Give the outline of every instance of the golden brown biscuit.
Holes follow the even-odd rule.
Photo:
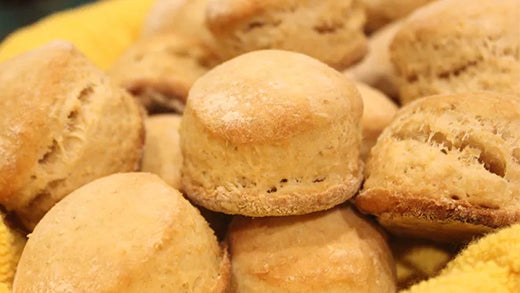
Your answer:
[[[165,33],[175,33],[187,36],[199,40],[205,44],[210,45],[214,43],[213,38],[205,23],[205,13],[208,0],[157,0],[150,10],[143,26],[143,36],[148,36]]]
[[[172,187],[180,189],[180,171],[182,163],[182,156],[179,143],[179,134],[178,132],[182,116],[177,115],[165,114],[163,115],[156,115],[148,117],[145,121],[146,135],[146,142],[144,150],[141,170],[144,172],[149,172],[157,175]]]
[[[398,95],[397,81],[397,77],[392,64],[390,60],[389,49],[390,44],[401,25],[401,21],[396,21],[382,28],[372,35],[370,37],[368,41],[368,52],[362,61],[348,68],[345,72],[346,75],[356,80],[369,85],[381,91],[392,98],[397,99]]]
[[[20,260],[14,283],[14,292],[124,292],[128,293],[165,292],[225,292],[229,278],[229,260],[225,250],[220,248],[212,231],[199,213],[181,194],[154,175],[146,173],[121,173],[96,180],[75,191],[49,211],[31,234]]]
[[[140,160],[144,138],[144,130],[142,120],[142,110],[132,97],[114,85],[102,71],[96,68],[76,49],[68,42],[56,41],[7,61],[0,65],[0,85],[2,89],[0,103],[0,126],[1,132],[0,151],[0,202],[9,210],[14,211],[28,229],[32,229],[44,214],[57,202],[76,188],[92,180],[112,173],[135,170]]]
[[[389,98],[379,91],[369,86],[362,83],[356,82],[356,86],[362,98],[364,107],[363,108],[363,114],[361,122],[362,128],[362,137],[363,137],[360,154],[364,161],[367,159],[371,149],[375,144],[379,136],[385,127],[393,120],[398,108]]]
[[[228,240],[231,256],[231,279],[230,292],[299,292],[355,292],[372,293],[396,292],[395,267],[391,253],[380,230],[348,206],[340,206],[327,211],[300,216],[256,218],[235,217],[228,233]]]
[[[242,55],[215,68],[199,79],[191,89],[181,125],[181,149],[183,154],[182,181],[183,189],[189,198],[196,203],[214,211],[252,216],[267,216],[301,214],[330,208],[346,200],[356,193],[362,179],[363,164],[359,157],[361,137],[360,121],[362,113],[362,101],[354,85],[340,73],[320,62],[305,55],[286,51],[264,50]]]
[[[135,96],[147,109],[149,113],[164,112],[182,112],[190,88],[195,80],[207,72],[215,63],[213,52],[200,43],[182,35],[174,34],[162,34],[142,39],[127,50],[115,63],[109,73],[116,83],[122,86]]]
[[[439,94],[460,93],[485,90],[514,94],[520,94],[520,0],[442,0],[421,8],[411,15],[403,24],[400,31],[396,35],[390,47],[390,55],[398,76],[400,99],[403,104],[424,96]]]
[[[375,215],[381,224],[398,234],[413,235],[440,241],[460,241],[489,230],[502,227],[520,220],[520,97],[504,95],[489,92],[425,97],[405,106],[379,138],[368,160],[363,189],[356,199],[356,204],[362,211]]]
[[[436,0],[361,0],[363,6],[365,10],[367,19],[365,27],[368,32],[372,32],[377,30],[390,22],[403,18],[418,8]]]
[[[171,114],[163,114],[159,115],[150,116],[145,120],[146,132],[146,142],[144,150],[141,170],[144,172],[149,172],[157,175],[171,186],[177,189],[181,189],[181,177],[182,155],[179,143],[179,129],[182,116]],[[202,215],[208,222],[218,238],[222,239],[226,232],[231,216],[211,211],[199,206],[197,206]]]
[[[209,0],[207,10],[207,25],[217,40],[223,57],[231,58],[250,51],[264,49],[281,49],[303,53],[320,60],[338,69],[343,69],[363,57],[366,51],[366,40],[363,30],[365,19],[364,12],[358,0],[346,0],[342,1],[328,0],[313,0],[309,1],[295,0],[277,0],[259,1],[237,0]]]

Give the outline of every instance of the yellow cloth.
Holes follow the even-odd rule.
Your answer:
[[[76,45],[81,51],[97,65],[104,69],[109,68],[118,56],[132,43],[139,37],[144,19],[154,0],[106,0],[83,6],[78,8],[56,13],[44,18],[36,23],[10,34],[0,46],[0,62],[26,51],[30,50],[56,39],[60,39],[69,41]]]
[[[407,288],[414,284],[437,275],[455,255],[457,247],[450,245],[444,245],[425,240],[408,238],[392,237],[390,244],[396,264],[397,278],[398,289],[403,289]]]
[[[437,292],[450,293],[481,292],[504,293],[516,293],[520,292],[520,224],[517,224],[488,235],[471,244],[443,269],[438,277],[433,278],[415,285],[401,293],[432,293]]]
[[[26,238],[16,231],[13,230],[4,223],[5,216],[0,211],[0,293],[6,292],[10,292],[17,264],[26,241]]]
[[[0,283],[0,293],[11,293],[11,291],[10,287],[6,284]]]

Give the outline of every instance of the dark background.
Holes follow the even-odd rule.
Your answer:
[[[56,11],[72,7],[78,6],[82,4],[96,1],[94,0],[0,0],[0,40],[4,39],[7,34],[19,27],[33,23],[42,17]]]

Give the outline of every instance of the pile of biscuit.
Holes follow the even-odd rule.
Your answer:
[[[158,0],[150,12],[140,40],[125,52],[107,73],[97,68],[69,42],[56,41],[0,63],[0,203],[10,222],[29,235],[14,277],[13,292],[395,292],[404,286],[397,283],[396,266],[388,240],[415,238],[459,245],[495,230],[520,222],[520,0],[446,0],[430,1],[323,0]]]

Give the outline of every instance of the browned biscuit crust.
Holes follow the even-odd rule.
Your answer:
[[[31,230],[39,220],[53,205],[75,189],[92,180],[112,173],[136,170],[141,157],[144,140],[143,111],[132,97],[115,85],[102,71],[98,69],[71,44],[63,41],[55,41],[0,64],[0,84],[2,88],[0,103],[0,128],[4,139],[0,140],[0,151],[3,159],[0,163],[0,201],[8,210],[15,211],[26,227]]]

